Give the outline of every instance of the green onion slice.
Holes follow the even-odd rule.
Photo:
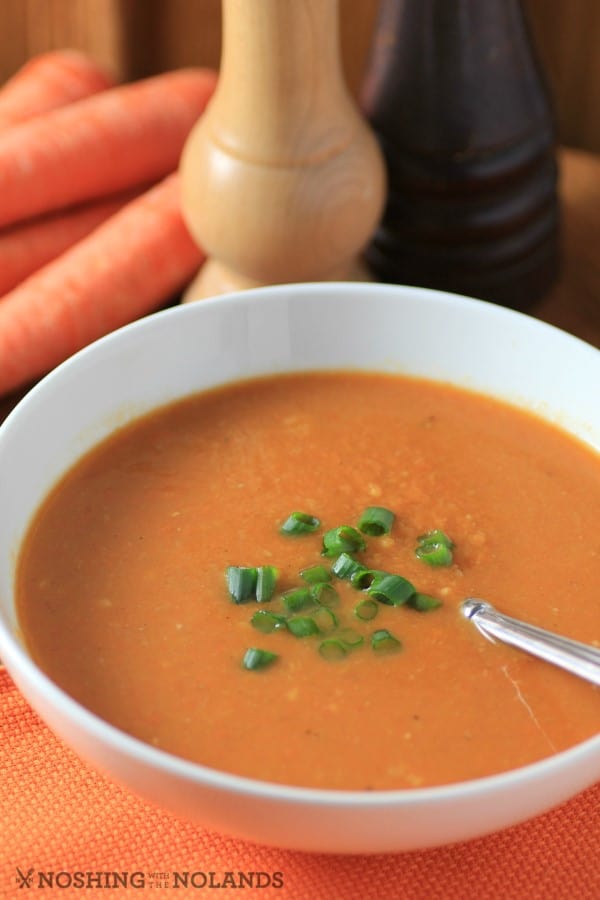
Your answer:
[[[379,536],[389,534],[392,528],[396,515],[385,507],[367,507],[362,514],[358,522],[358,527],[361,532],[370,536]]]
[[[359,602],[354,608],[354,615],[362,621],[369,621],[375,618],[379,610],[379,605],[374,599],[366,599]]]
[[[333,574],[340,579],[345,579],[349,580],[356,572],[363,571],[367,568],[361,563],[353,558],[348,552],[342,552],[333,563],[331,567]]]
[[[270,633],[276,630],[285,628],[287,624],[287,620],[285,616],[279,615],[267,610],[259,610],[250,618],[250,624],[262,633]]]
[[[311,585],[329,582],[331,578],[330,572],[322,565],[316,565],[300,570],[300,577],[306,582]]]
[[[375,570],[362,567],[354,572],[350,579],[351,585],[358,590],[364,591],[370,588],[376,580],[388,575],[388,573],[380,570]]]
[[[297,637],[308,637],[319,633],[319,627],[313,618],[306,616],[295,616],[287,619],[287,627],[292,634]]]
[[[353,629],[348,627],[337,630],[336,634],[336,638],[342,642],[347,648],[353,648],[361,645],[364,641],[364,636]]]
[[[242,661],[242,665],[244,669],[251,670],[260,670],[272,664],[279,657],[275,653],[258,648],[247,648]]]
[[[321,607],[314,612],[312,617],[321,633],[328,633],[337,628],[338,620],[332,610],[326,607]]]
[[[274,592],[278,575],[278,570],[273,566],[261,566],[257,568],[256,597],[257,602],[264,602],[270,600]]]
[[[319,652],[322,657],[330,661],[335,661],[343,658],[347,653],[347,649],[341,641],[333,638],[329,638],[321,642],[319,646]]]
[[[323,546],[322,555],[328,557],[337,557],[343,553],[351,553],[366,549],[366,545],[362,535],[353,526],[343,525],[326,532],[323,537]]]
[[[417,537],[418,545],[415,551],[415,555],[421,560],[431,566],[448,566],[452,564],[453,558],[452,550],[455,546],[454,542],[443,531],[436,529],[421,535]]]
[[[378,653],[392,653],[400,651],[402,648],[402,644],[400,640],[393,635],[386,629],[379,629],[371,634],[371,645],[373,650]]]
[[[245,603],[255,598],[258,573],[256,567],[251,567],[229,566],[226,571],[226,579],[228,591],[233,602],[237,604]]]
[[[297,612],[307,607],[313,606],[315,602],[311,594],[311,590],[307,587],[297,587],[285,592],[281,596],[281,600],[283,605],[288,612]]]
[[[399,606],[407,602],[416,592],[414,585],[406,579],[399,575],[384,574],[375,577],[371,585],[367,590],[368,595],[375,600],[386,605]]]
[[[299,511],[293,511],[280,527],[280,533],[290,536],[298,536],[313,533],[320,527],[320,520],[316,517],[310,514]]]
[[[425,612],[436,609],[443,605],[442,601],[430,595],[417,592],[408,600],[408,606],[420,612]]]
[[[310,594],[312,598],[319,606],[326,607],[336,606],[339,601],[339,595],[331,583],[318,583],[320,584],[315,584],[310,587]]]
[[[446,567],[451,565],[453,561],[453,556],[451,548],[446,543],[436,542],[431,543],[424,543],[418,546],[415,551],[415,556],[423,562],[434,567]]]
[[[444,532],[438,529],[433,530],[418,536],[417,540],[420,544],[435,543],[441,543],[445,545],[450,549],[454,549],[455,545],[451,538],[447,536]]]

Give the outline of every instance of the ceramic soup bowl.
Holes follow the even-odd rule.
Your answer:
[[[408,373],[476,390],[533,410],[600,450],[600,353],[577,339],[524,315],[468,298],[408,287],[330,283],[270,287],[165,310],[109,335],[65,362],[33,388],[0,427],[0,656],[25,698],[56,733],[87,762],[158,806],[216,830],[271,845],[308,851],[362,853],[411,850],[471,839],[526,820],[564,801],[600,779],[600,735],[532,765],[493,776],[445,786],[370,792],[310,789],[262,782],[218,771],[175,757],[123,733],[77,703],[46,676],[29,657],[21,641],[14,602],[15,563],[27,528],[45,494],[81,455],[121,425],[161,405],[201,390],[257,375],[318,369],[351,369]]]

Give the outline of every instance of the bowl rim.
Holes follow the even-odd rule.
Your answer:
[[[325,281],[321,282],[296,282],[271,285],[230,292],[193,302],[183,303],[157,310],[127,324],[121,326],[98,338],[74,353],[43,376],[27,390],[0,424],[0,435],[21,411],[23,405],[57,379],[67,377],[72,367],[103,349],[105,345],[127,341],[132,334],[143,335],[144,331],[160,327],[158,323],[179,317],[201,315],[197,310],[204,309],[210,310],[223,304],[243,307],[260,297],[272,303],[280,295],[328,294],[339,295],[341,291],[359,297],[366,291],[378,294],[389,302],[396,302],[403,298],[422,298],[425,302],[429,299],[448,308],[469,306],[477,316],[482,315],[494,319],[519,322],[519,327],[538,333],[545,333],[571,345],[576,352],[587,353],[596,363],[600,363],[600,349],[581,338],[557,326],[538,318],[526,312],[502,306],[493,302],[453,292],[417,286],[379,282],[343,281]]]

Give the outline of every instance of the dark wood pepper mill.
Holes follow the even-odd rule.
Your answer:
[[[520,0],[383,0],[363,92],[362,106],[380,141],[388,167],[389,189],[386,211],[368,251],[367,259],[377,279],[451,290],[524,310],[545,293],[557,275],[559,213],[553,115]]]

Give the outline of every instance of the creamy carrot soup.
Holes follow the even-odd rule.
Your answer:
[[[120,431],[81,460],[53,491],[32,524],[18,567],[18,612],[26,642],[37,664],[73,697],[116,726],[157,747],[219,769],[275,782],[338,789],[385,789],[435,785],[496,773],[544,758],[600,731],[599,689],[511,648],[488,642],[458,612],[465,596],[485,597],[504,612],[597,646],[600,641],[599,571],[600,461],[595,453],[541,420],[495,401],[448,386],[395,376],[342,372],[265,378],[215,390],[165,408]]]

